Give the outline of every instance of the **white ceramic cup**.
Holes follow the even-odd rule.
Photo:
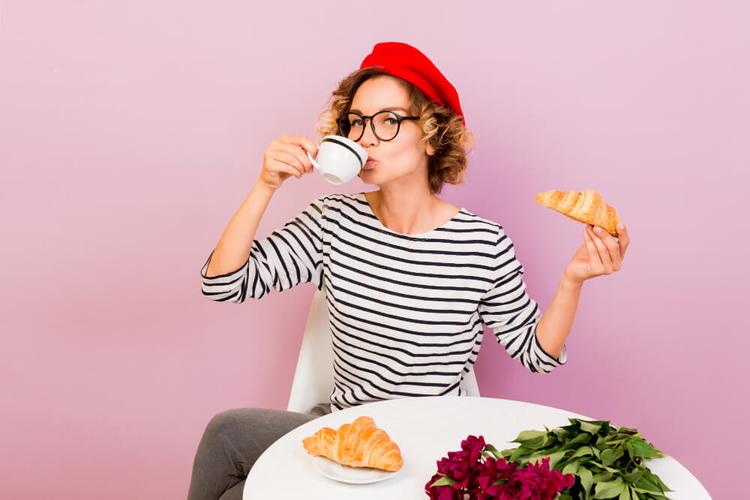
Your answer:
[[[337,185],[344,184],[357,176],[367,160],[367,152],[357,143],[345,137],[337,135],[328,135],[321,139],[316,158],[312,157],[308,151],[307,154],[313,165],[328,182]]]

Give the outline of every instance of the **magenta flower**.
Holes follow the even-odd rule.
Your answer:
[[[483,438],[471,435],[461,442],[461,451],[448,452],[448,456],[440,459],[437,463],[437,471],[425,486],[425,491],[431,499],[446,500],[473,500],[497,499],[504,500],[553,500],[557,493],[573,486],[576,478],[571,474],[564,474],[549,467],[549,458],[545,457],[541,463],[529,463],[522,467],[501,457],[498,461],[492,453],[484,453],[488,447]]]

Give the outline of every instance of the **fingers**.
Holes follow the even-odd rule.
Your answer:
[[[605,273],[609,274],[620,269],[621,265],[620,249],[617,240],[601,227],[597,226],[595,227],[588,225],[587,229],[589,230],[600,257],[605,269]]]
[[[620,221],[617,225],[616,229],[618,234],[619,245],[621,258],[624,258],[627,249],[629,245],[629,235],[627,229],[624,224]]]
[[[586,225],[584,229],[584,237],[586,244],[587,251],[589,259],[589,266],[595,273],[600,274],[604,267],[599,256],[598,251],[594,242],[594,237],[590,233],[589,229],[590,225]]]
[[[607,248],[600,238],[593,230],[593,226],[587,225],[586,230],[594,243],[595,249],[595,253],[598,257],[600,264],[600,266],[596,268],[599,270],[598,274],[608,274],[612,272],[613,266],[611,257]]]
[[[310,139],[304,136],[299,136],[283,135],[278,138],[284,143],[293,144],[302,148],[310,153],[314,157],[317,155],[318,147],[316,143]]]
[[[281,136],[279,139],[281,148],[295,155],[300,161],[306,173],[312,172],[313,168],[312,163],[306,153],[310,153],[310,155],[314,157],[317,155],[318,147],[316,143],[304,136]]]
[[[273,167],[271,170],[279,172],[283,172],[291,176],[294,176],[301,179],[302,174],[299,169],[299,167],[295,167],[291,165],[284,161],[275,158],[271,158],[270,163]]]
[[[299,178],[305,173],[305,168],[300,159],[296,157],[293,153],[282,149],[277,149],[274,154],[274,159],[279,162],[291,168],[292,170],[292,174]]]
[[[264,152],[262,169],[260,177],[269,185],[278,188],[288,177],[294,176],[299,180],[305,173],[313,172],[313,166],[307,153],[317,155],[318,149],[316,143],[304,136],[282,135],[271,141]]]
[[[303,173],[307,173],[312,172],[313,169],[311,161],[305,153],[305,149],[300,146],[292,144],[281,144],[279,147],[281,151],[287,153],[292,156],[296,160],[294,165],[298,165],[301,168]]]

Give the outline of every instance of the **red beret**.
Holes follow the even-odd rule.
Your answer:
[[[437,103],[448,107],[461,117],[466,125],[466,121],[461,108],[458,93],[454,87],[429,58],[416,48],[406,43],[394,42],[382,42],[376,44],[370,54],[365,57],[360,65],[360,69],[368,67],[378,67],[388,74],[400,78],[413,84],[418,88],[431,100]]]

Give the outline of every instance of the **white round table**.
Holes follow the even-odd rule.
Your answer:
[[[242,500],[317,498],[330,500],[373,499],[427,499],[424,486],[437,470],[436,462],[450,451],[460,450],[461,441],[470,434],[484,436],[486,442],[500,449],[515,447],[517,443],[510,442],[523,430],[551,428],[569,424],[568,418],[593,419],[588,417],[559,409],[520,401],[482,397],[437,396],[433,397],[403,398],[365,404],[319,417],[289,432],[274,443],[259,457],[247,477]],[[369,484],[347,484],[324,477],[313,467],[312,458],[303,447],[302,440],[325,426],[335,429],[361,415],[369,415],[399,446],[404,462],[403,469],[389,479]],[[712,498],[699,481],[673,457],[648,460],[647,466],[675,492],[669,493],[669,498],[681,500],[703,500]],[[622,425],[611,419],[613,425]]]

